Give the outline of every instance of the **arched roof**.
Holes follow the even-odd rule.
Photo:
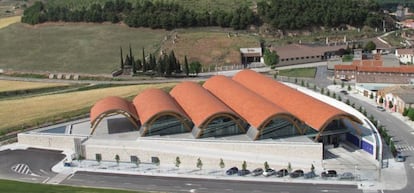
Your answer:
[[[138,121],[138,116],[136,111],[132,103],[122,98],[115,96],[111,96],[102,99],[95,103],[95,105],[91,108],[90,115],[90,121],[93,128],[92,133],[99,122],[100,118],[102,118],[109,114],[120,112],[125,113],[134,119],[133,121]]]
[[[270,78],[251,70],[243,70],[235,75],[232,79],[277,105],[285,109],[313,128],[319,131],[323,129],[329,122],[337,118],[343,118],[345,117],[360,123],[361,121],[354,116],[332,106],[312,97],[283,84]]]
[[[151,88],[144,91],[134,98],[133,103],[137,111],[140,118],[141,124],[145,124],[153,118],[163,113],[169,114],[172,113],[182,118],[187,118],[187,116],[181,108],[176,102],[169,94],[164,91],[160,89]]]
[[[192,120],[194,124],[198,127],[202,125],[212,117],[222,114],[226,115],[230,115],[234,117],[238,117],[234,111],[233,111],[222,102],[209,92],[200,85],[194,82],[185,81],[177,85],[170,91],[170,95],[175,99],[187,114]]]
[[[224,76],[219,75],[210,78],[204,83],[203,87],[205,88],[222,101],[238,114],[245,120],[250,124],[258,129],[262,128],[263,124],[273,117],[281,116],[285,117],[286,115],[291,116],[291,114],[262,97],[253,92],[240,84]]]

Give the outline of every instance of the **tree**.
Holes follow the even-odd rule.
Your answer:
[[[137,166],[135,167],[139,167],[139,166],[141,163],[140,159],[137,157],[137,159],[132,161],[132,163],[133,163]]]
[[[384,100],[382,96],[379,98],[379,103],[382,104],[383,104]]]
[[[345,84],[342,80],[341,84],[341,88],[344,88],[345,86]]]
[[[337,100],[342,101],[342,99],[340,95],[338,95]]]
[[[364,50],[369,51],[375,50],[376,48],[376,44],[372,41],[368,41],[370,42],[367,42],[364,48]]]
[[[246,170],[247,169],[247,165],[246,161],[243,161],[242,166],[242,170]]]
[[[327,90],[326,95],[329,96],[330,96],[330,92],[331,91]]]
[[[409,111],[409,108],[404,108],[402,115],[405,116],[407,116]]]
[[[332,98],[336,98],[336,93],[334,92],[333,91]]]
[[[347,90],[350,91],[352,90],[351,85],[348,84],[348,86]]]
[[[372,91],[369,96],[370,99],[373,99],[374,97],[374,95]]]
[[[120,47],[120,59],[121,57],[120,65],[121,69],[124,69],[124,65],[123,56],[122,47]]]
[[[310,167],[311,172],[313,172],[314,174],[315,168],[313,164],[311,164],[311,169]]]
[[[202,67],[200,62],[196,61],[191,63],[190,64],[190,72],[194,74],[196,74],[196,77],[201,71],[201,67]]]
[[[336,85],[337,84],[335,79],[334,81],[333,79],[333,84]]]
[[[348,98],[346,101],[347,106],[348,105],[350,105],[350,100]]]
[[[186,54],[184,59],[184,63],[185,67],[184,65],[184,71],[187,77],[189,76],[190,70],[187,58]]]
[[[222,158],[220,158],[219,166],[222,170],[225,166],[225,164]]]
[[[292,171],[292,167],[290,162],[289,161],[287,168],[288,172],[290,173]]]
[[[276,51],[270,51],[269,49],[265,49],[264,55],[263,58],[264,56],[264,61],[267,66],[273,66],[277,64],[278,64],[279,60],[279,56],[277,55]]]
[[[115,159],[116,161],[118,166],[119,166],[120,158],[118,154],[115,155]]]
[[[394,107],[393,103],[391,102],[393,101],[389,101],[388,108],[391,109]]]
[[[407,115],[412,122],[414,119],[414,109],[413,108],[409,108]]]
[[[175,162],[175,165],[178,169],[181,163],[180,159],[177,155]]]
[[[323,94],[324,94],[324,88],[321,88],[320,93]]]
[[[196,167],[200,170],[202,169],[203,164],[200,158],[197,159]]]
[[[264,165],[265,170],[268,170],[270,168],[268,162],[266,161],[265,160]]]
[[[147,66],[145,56],[145,51],[143,47],[142,49],[142,71],[145,72],[147,71]]]

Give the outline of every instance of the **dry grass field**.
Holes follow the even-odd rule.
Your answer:
[[[99,100],[105,97],[110,96],[130,97],[135,96],[147,88],[166,88],[175,85],[175,83],[167,83],[163,84],[141,85],[124,86],[90,90],[86,91],[81,91],[62,94],[48,95],[30,98],[6,100],[0,101],[0,130],[5,129],[19,127],[26,125],[35,124],[40,120],[53,120],[54,117],[59,116],[64,113],[76,111],[90,107]]]
[[[30,89],[44,88],[60,86],[66,86],[69,84],[59,83],[52,83],[34,82],[30,82],[16,81],[0,80],[0,92],[9,91],[23,90]]]
[[[145,48],[147,53],[154,52],[159,49],[162,40],[167,32],[163,30],[155,30],[140,28],[129,28],[122,25],[79,23],[47,23],[34,26],[18,23],[9,26],[0,30],[0,69],[20,71],[43,71],[69,73],[102,74],[109,74],[120,67],[120,48],[122,45],[125,57],[130,43],[136,58],[141,58],[142,48]]]
[[[1,29],[15,23],[17,23],[21,21],[21,16],[12,16],[14,17],[10,17],[0,18],[0,29]]]
[[[204,65],[227,64],[241,64],[240,52],[239,49],[243,47],[258,47],[260,46],[258,38],[254,36],[243,34],[239,34],[231,33],[229,38],[228,32],[215,32],[189,30],[185,31],[179,31],[177,34],[177,39],[174,44],[172,38],[164,43],[163,50],[174,50],[176,56],[183,61],[185,54],[189,61],[200,61]]]

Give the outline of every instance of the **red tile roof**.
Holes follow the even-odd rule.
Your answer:
[[[132,103],[122,98],[115,96],[111,96],[100,100],[97,102],[95,104],[91,109],[90,114],[90,119],[91,125],[94,125],[98,118],[102,116],[113,113],[117,111],[122,111],[128,114],[132,117],[137,121],[138,120],[138,116],[136,111]]]
[[[206,81],[203,86],[205,88],[222,101],[226,104],[233,110],[237,113],[245,120],[253,126],[258,129],[262,129],[265,125],[264,124],[271,119],[279,117],[284,117],[288,116],[293,117],[290,113],[267,100],[231,79],[224,76],[219,75],[211,78]]]
[[[251,70],[243,70],[235,75],[233,79],[247,88],[286,110],[316,130],[320,131],[321,130],[334,119],[342,117],[346,117],[357,122],[361,121],[352,115],[345,112],[314,98],[281,83]],[[255,108],[259,109],[261,108],[257,107]]]
[[[224,114],[230,115],[234,117],[238,117],[238,115],[208,91],[198,84],[194,82],[190,82],[186,81],[188,82],[183,82],[174,87],[171,91],[170,94],[181,106],[196,126],[200,128],[207,121],[211,118],[217,115]]]
[[[145,124],[149,121],[153,119],[154,117],[163,113],[172,113],[183,118],[187,118],[187,116],[181,108],[176,102],[169,94],[164,91],[160,89],[156,89],[152,88],[153,89],[148,89],[144,91],[134,98],[133,103],[138,113],[141,123],[141,124]]]

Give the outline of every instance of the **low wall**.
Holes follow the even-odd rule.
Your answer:
[[[196,168],[197,159],[200,158],[203,164],[203,168],[215,169],[219,168],[220,159],[223,159],[227,168],[233,166],[241,167],[243,161],[246,161],[249,169],[253,169],[257,167],[263,167],[264,162],[267,161],[271,167],[278,169],[282,167],[286,168],[290,161],[293,169],[300,168],[308,170],[313,163],[317,167],[321,165],[323,156],[323,149],[322,144],[310,142],[306,143],[262,142],[258,141],[252,142],[233,142],[214,140],[187,140],[165,139],[139,139],[136,141],[123,141],[96,139],[91,138],[84,145],[85,154],[87,159],[95,160],[95,156],[97,153],[101,154],[103,160],[111,161],[115,161],[115,156],[119,155],[121,161],[130,162],[130,156],[137,156],[141,162],[146,163],[151,162],[151,157],[158,157],[160,161],[160,166],[173,166],[177,156],[181,159],[181,168]]]
[[[18,143],[21,144],[30,146],[35,147],[46,148],[55,149],[66,150],[70,150],[75,151],[75,139],[78,138],[83,139],[87,138],[82,136],[64,135],[55,135],[36,133],[21,133],[19,134],[18,135]]]

